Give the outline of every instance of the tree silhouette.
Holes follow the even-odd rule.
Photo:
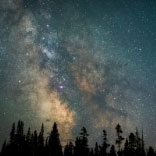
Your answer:
[[[144,145],[145,147],[144,140],[144,135],[143,130],[142,128],[142,132],[141,145],[141,155],[144,156],[145,156],[145,148]]]
[[[80,137],[76,137],[74,150],[74,154],[75,156],[79,156],[79,155],[81,151],[81,142],[79,138]]]
[[[73,154],[73,149],[74,147],[71,141],[70,143],[65,146],[64,152],[64,156],[72,156]]]
[[[89,156],[94,156],[94,152],[93,148],[91,148],[89,154]]]
[[[106,130],[103,130],[103,142],[101,147],[100,145],[100,156],[107,156],[108,154],[107,153],[107,149],[110,145],[109,143],[108,145],[107,134]]]
[[[121,127],[120,124],[117,124],[116,128],[116,132],[117,138],[116,139],[116,143],[118,147],[118,155],[121,155],[122,150],[121,152],[121,146],[124,139],[122,136],[122,134],[123,132]]]
[[[96,142],[94,150],[95,155],[98,156],[99,154],[99,147],[97,142]]]
[[[13,123],[11,132],[10,133],[10,144],[16,143],[15,142],[15,123]]]
[[[136,142],[136,154],[137,156],[141,156],[141,139],[139,135],[138,129],[136,128],[135,136]]]
[[[81,129],[80,136],[76,138],[74,152],[76,156],[80,155],[84,155],[87,156],[89,153],[88,142],[88,138],[89,134],[87,132],[86,128],[84,127]]]
[[[25,135],[24,137],[24,125],[23,121],[20,121],[20,119],[17,125],[16,133],[15,138],[15,142],[17,146],[22,146],[24,142],[25,137],[24,139]]]
[[[62,156],[62,148],[61,143],[59,138],[59,134],[58,130],[57,125],[58,124],[54,123],[53,128],[50,134],[48,144],[50,155],[49,156],[55,155],[56,156]]]
[[[26,141],[29,145],[31,138],[31,131],[29,127],[27,133],[26,137]]]
[[[2,146],[1,152],[0,155],[3,155],[1,156],[6,155],[7,145],[7,144],[6,140],[5,140]]]
[[[40,132],[38,138],[38,154],[36,155],[40,156],[43,156],[44,154],[44,127],[43,123],[42,123]]]
[[[124,155],[127,156],[129,155],[129,143],[127,138],[124,145]]]
[[[110,156],[116,156],[115,146],[113,144],[110,149]]]
[[[129,151],[128,151],[130,155],[134,155],[136,150],[136,136],[132,133],[130,133],[129,138],[129,144],[128,148],[129,146]]]
[[[39,132],[38,141],[39,147],[43,148],[44,144],[44,125],[42,123],[40,134]]]
[[[44,137],[44,125],[42,124],[39,134],[36,130],[32,133],[29,127],[27,131],[25,136],[24,131],[24,123],[21,121],[19,121],[16,128],[15,124],[14,122],[11,129],[10,136],[8,142],[4,141],[1,151],[0,156],[13,156],[11,155],[20,156],[82,156],[118,156],[132,156],[156,156],[156,154],[152,146],[147,149],[149,150],[145,150],[143,132],[142,130],[142,135],[141,139],[137,128],[135,133],[130,133],[128,137],[125,141],[123,151],[121,148],[123,140],[121,126],[118,124],[116,128],[117,137],[115,141],[118,148],[118,152],[116,152],[115,147],[113,144],[109,149],[109,142],[108,144],[107,134],[105,130],[103,130],[102,140],[102,144],[99,146],[97,142],[96,143],[94,148],[89,148],[88,141],[88,134],[86,128],[83,127],[78,137],[76,137],[75,144],[71,142],[69,142],[64,148],[64,152],[62,152],[62,148],[60,139],[59,138],[59,134],[56,122],[54,124],[50,134],[48,137]]]
[[[147,156],[156,156],[156,152],[155,154],[153,147],[150,146],[147,153]]]
[[[88,146],[88,138],[87,138],[89,135],[87,132],[86,128],[84,127],[81,129],[80,138],[81,145],[84,151],[84,154],[88,154],[89,151]]]

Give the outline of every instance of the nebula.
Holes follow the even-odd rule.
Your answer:
[[[70,109],[67,102],[61,99],[56,91],[50,89],[49,85],[49,75],[48,70],[40,68],[40,59],[39,54],[41,50],[39,46],[35,42],[35,38],[37,34],[36,22],[32,14],[29,14],[26,10],[23,11],[23,15],[19,18],[17,23],[12,26],[11,31],[9,37],[9,45],[12,58],[15,63],[16,75],[16,84],[11,88],[14,95],[18,99],[16,99],[18,103],[23,103],[26,99],[26,107],[30,107],[37,116],[39,116],[39,120],[46,123],[45,128],[46,126],[47,132],[50,131],[53,123],[56,122],[58,123],[60,132],[63,134],[62,141],[72,137],[72,129],[74,125],[75,119],[75,112]]]

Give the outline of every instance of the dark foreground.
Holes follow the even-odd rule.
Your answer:
[[[27,134],[24,134],[24,123],[21,121],[19,121],[16,128],[14,123],[12,129],[10,133],[10,137],[9,141],[5,141],[2,147],[1,151],[0,156],[156,156],[156,154],[153,148],[151,146],[147,149],[145,149],[144,145],[143,132],[140,137],[140,135],[138,131],[129,134],[128,138],[124,138],[122,135],[122,129],[120,125],[118,124],[115,129],[116,130],[116,134],[115,145],[110,145],[107,139],[107,132],[103,129],[102,144],[100,145],[97,144],[99,143],[95,143],[95,147],[93,148],[89,148],[88,143],[88,134],[86,128],[82,127],[80,134],[76,139],[74,143],[70,142],[63,148],[61,145],[60,139],[59,138],[59,134],[56,123],[54,123],[52,130],[49,136],[48,137],[44,137],[44,127],[42,123],[42,125],[39,134],[35,131],[32,133],[29,127]]]

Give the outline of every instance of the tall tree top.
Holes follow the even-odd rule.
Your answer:
[[[82,127],[80,134],[81,136],[86,137],[90,135],[88,134],[87,131],[85,127]]]

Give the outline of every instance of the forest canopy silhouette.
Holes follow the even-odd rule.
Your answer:
[[[68,142],[64,147],[61,145],[60,136],[57,125],[57,123],[54,123],[52,129],[50,133],[46,138],[44,135],[44,126],[42,123],[41,128],[41,129],[39,133],[35,130],[33,133],[29,127],[25,135],[24,130],[24,122],[19,120],[17,126],[13,123],[9,139],[8,141],[4,141],[1,151],[0,156],[13,156],[11,155],[20,156],[156,156],[156,152],[155,152],[153,147],[149,146],[146,150],[145,147],[144,141],[143,130],[141,136],[137,129],[135,133],[131,132],[127,138],[123,138],[123,132],[122,128],[120,124],[118,124],[115,128],[116,133],[115,144],[113,145],[110,144],[107,138],[107,134],[106,130],[103,130],[102,137],[102,142],[103,143],[99,144],[96,142],[94,147],[89,147],[88,141],[88,137],[89,135],[86,128],[82,126],[81,132],[80,130],[79,136],[76,137],[75,142]]]

